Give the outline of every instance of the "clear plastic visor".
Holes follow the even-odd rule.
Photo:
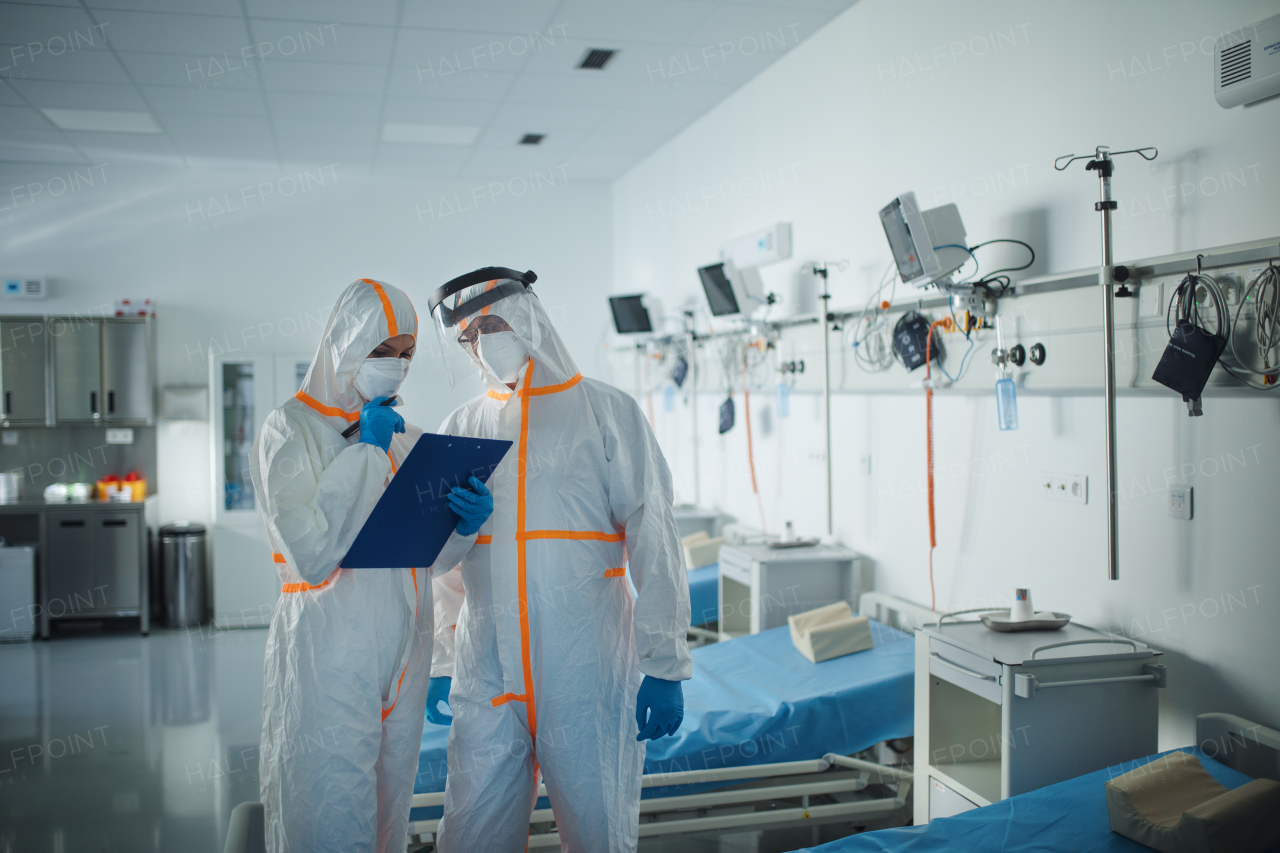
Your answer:
[[[478,355],[479,342],[482,335],[512,331],[531,353],[539,346],[538,324],[533,314],[533,297],[522,282],[498,279],[473,285],[447,297],[432,312],[432,323],[436,330],[441,359],[451,387],[478,372],[485,375],[485,369]]]

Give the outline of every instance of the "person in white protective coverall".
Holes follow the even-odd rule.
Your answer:
[[[421,433],[382,402],[395,395],[416,349],[417,317],[407,295],[390,285],[366,279],[350,284],[338,299],[300,392],[268,415],[250,455],[250,470],[283,590],[272,617],[266,648],[260,778],[268,851],[306,851],[404,851],[428,683],[426,673],[431,656],[433,610],[429,567],[350,570],[339,565],[396,470]],[[472,545],[488,509],[461,506],[461,520],[436,563],[452,567]],[[478,504],[491,500],[482,486],[466,500]],[[343,432],[357,422],[360,432],[344,438]]]
[[[687,644],[690,609],[683,552],[674,517],[670,471],[639,407],[628,393],[582,376],[530,287],[536,275],[486,267],[435,290],[430,304],[446,367],[454,381],[479,369],[490,390],[451,413],[440,433],[510,440],[516,445],[489,478],[495,510],[459,567],[436,580],[437,618],[432,700],[427,716],[448,723],[434,700],[447,699],[452,715],[444,812],[437,843],[443,851],[525,851],[540,774],[545,781],[563,851],[635,851],[645,740],[675,732],[684,714],[680,682],[691,677],[692,663]]]

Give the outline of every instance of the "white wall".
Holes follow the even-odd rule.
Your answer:
[[[714,259],[721,242],[777,220],[794,222],[795,258],[763,270],[768,287],[786,297],[781,313],[816,311],[812,281],[798,271],[804,262],[848,258],[850,270],[833,274],[834,307],[860,307],[890,258],[875,212],[891,198],[911,188],[927,206],[954,201],[960,206],[972,242],[1040,231],[1038,273],[1087,267],[1098,260],[1097,180],[1079,164],[1062,174],[1051,167],[1059,155],[1154,145],[1161,151],[1155,164],[1125,157],[1117,165],[1117,259],[1133,259],[1280,235],[1279,102],[1226,112],[1212,99],[1211,58],[1214,37],[1276,13],[1275,2],[1041,4],[931,0],[863,0],[617,181],[614,191],[614,286],[618,292],[657,291],[669,307],[697,303],[695,267]],[[1151,643],[1166,652],[1171,687],[1162,695],[1162,746],[1190,743],[1195,713],[1221,709],[1280,725],[1280,626],[1276,572],[1280,535],[1274,522],[1280,429],[1276,398],[1211,398],[1204,417],[1192,421],[1174,396],[1121,397],[1120,410],[1122,577],[1107,581],[1101,399],[1052,393],[1021,398],[1021,430],[997,432],[990,394],[936,397],[938,546],[934,559],[939,610],[1008,603],[1014,586],[1031,586],[1037,604]],[[900,391],[838,394],[833,402],[836,535],[875,560],[877,588],[929,602],[923,397],[896,366]],[[778,418],[770,380],[752,395],[756,462],[767,525],[775,531],[789,518],[803,535],[826,532],[820,400],[816,395],[793,395],[790,418]],[[757,525],[738,393],[738,428],[721,438],[713,430],[725,387],[709,357],[703,370],[720,389],[700,405],[702,501]],[[674,467],[681,498],[693,498],[688,413],[682,400],[670,414],[655,393],[656,429]],[[1095,495],[1086,507],[1043,501],[1034,495],[1039,471],[1088,473]],[[1169,519],[1162,500],[1170,472],[1196,488],[1196,520]],[[803,334],[789,334],[782,345],[788,353],[815,355]],[[981,352],[973,374],[989,384],[991,371]]]
[[[341,165],[283,172],[182,172],[108,163],[96,169],[32,165],[0,168],[0,253],[4,270],[45,273],[52,280],[52,298],[42,303],[8,303],[6,313],[108,311],[118,297],[149,297],[156,301],[159,384],[207,384],[210,353],[313,353],[336,295],[353,280],[367,276],[395,284],[411,294],[423,325],[423,357],[416,361],[404,388],[407,420],[434,430],[453,407],[480,389],[476,383],[454,390],[432,365],[433,333],[426,322],[429,292],[452,277],[484,265],[504,265],[536,270],[540,278],[536,291],[561,328],[584,372],[593,373],[596,348],[607,311],[603,297],[611,267],[609,186],[572,182],[568,167],[503,178],[498,189],[485,179],[439,179],[409,172],[401,178],[369,177]],[[158,429],[160,519],[211,519],[210,434],[208,423],[162,422]]]

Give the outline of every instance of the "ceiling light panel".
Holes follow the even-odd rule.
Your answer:
[[[158,134],[161,130],[150,113],[139,111],[65,109],[57,108],[43,108],[42,112],[61,130],[70,131]]]
[[[481,130],[479,126],[444,125],[386,122],[383,128],[382,142],[393,143],[432,144],[445,145],[472,145]]]

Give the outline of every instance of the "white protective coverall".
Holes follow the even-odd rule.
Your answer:
[[[268,851],[403,851],[423,723],[432,641],[432,602],[429,567],[348,570],[337,568],[392,476],[422,432],[412,425],[393,437],[389,452],[340,433],[358,418],[364,401],[353,386],[354,375],[370,352],[387,338],[418,331],[415,310],[405,294],[393,286],[365,279],[351,284],[337,301],[301,391],[268,416],[250,456],[251,474],[283,589],[268,630],[259,779]],[[446,567],[456,564],[475,539],[454,533],[436,563]]]
[[[490,391],[458,408],[443,424],[440,433],[511,440],[516,443],[488,480],[496,508],[460,567],[434,580],[439,598],[433,676],[453,676],[446,798],[438,842],[440,851],[525,851],[539,773],[544,777],[564,851],[635,851],[645,744],[637,742],[636,699],[642,673],[673,681],[691,678],[692,663],[687,644],[690,610],[684,556],[674,517],[670,470],[638,405],[628,394],[601,382],[583,378],[534,294],[525,292],[502,299],[484,310],[508,322],[532,357],[519,374],[515,393],[486,373]],[[633,599],[626,573],[639,594]]]

